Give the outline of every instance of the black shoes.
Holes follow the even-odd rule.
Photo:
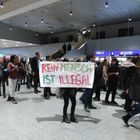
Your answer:
[[[37,94],[42,91],[38,90],[35,90],[34,93]]]
[[[84,107],[85,112],[89,112],[91,111],[87,108],[89,107]]]
[[[95,107],[91,105],[90,107],[89,105],[89,109],[97,109],[97,107]]]
[[[38,92],[36,91],[33,92],[36,94],[38,94]]]
[[[73,122],[74,123],[78,123],[78,121],[73,115],[72,117],[71,115],[70,120],[66,117],[63,117],[63,118],[62,122],[69,123]]]
[[[43,97],[46,99],[49,100],[50,98],[50,96]]]
[[[42,92],[40,90],[36,90],[38,92]]]
[[[115,105],[118,105],[118,103],[114,101],[110,102]]]
[[[50,99],[50,93],[46,92],[44,92],[44,98],[48,100]]]
[[[17,104],[17,102],[14,97],[11,97],[9,95],[7,101],[11,101],[13,104]]]
[[[131,118],[128,114],[124,116],[123,115],[122,119],[126,125],[126,127],[129,127],[128,120]]]
[[[17,102],[14,97],[11,97],[11,101],[13,104],[17,104]]]
[[[70,121],[74,123],[78,123],[78,121],[75,117],[72,117],[71,116]]]
[[[100,101],[100,98],[96,97],[92,98],[96,101]]]
[[[63,121],[61,122],[70,123],[71,123],[69,119],[64,117],[63,116]]]
[[[50,93],[50,96],[56,96],[56,94],[54,94]]]
[[[12,97],[8,96],[8,97],[7,101],[11,101],[12,99]]]

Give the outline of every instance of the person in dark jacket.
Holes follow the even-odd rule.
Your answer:
[[[35,55],[36,56],[32,58],[31,64],[32,74],[34,82],[34,91],[36,94],[41,91],[38,90],[39,80],[39,66],[40,56],[40,52],[36,52]]]
[[[117,91],[118,83],[118,76],[119,72],[118,65],[118,60],[116,58],[112,58],[111,64],[108,69],[107,71],[108,75],[108,88],[105,99],[105,103],[110,103],[108,100],[109,98],[110,93],[112,93],[112,98],[111,103],[115,104],[117,104],[115,101],[116,89]]]
[[[6,90],[6,85],[5,87],[6,82],[8,79],[8,73],[9,73],[7,68],[7,64],[8,64],[6,60],[5,62],[5,57],[3,57],[0,61],[0,97],[1,95],[1,85],[3,89],[3,98],[6,98],[6,92],[5,94]]]
[[[50,99],[51,94],[52,96],[51,89],[50,87],[44,87],[44,95],[43,95],[45,99]],[[52,57],[50,56],[46,56],[46,61],[51,61],[52,59]]]
[[[64,43],[62,47],[64,55],[67,51],[67,47],[65,43]]]
[[[124,77],[122,79],[122,83],[124,91],[125,99],[124,109],[128,112],[132,110],[132,104],[133,100],[129,97],[127,92],[130,85],[130,82],[132,78],[133,74],[135,70],[135,64],[137,63],[138,57],[136,57],[137,55],[135,57],[135,54],[131,60],[132,61],[128,63],[127,61],[125,65],[128,67],[124,69],[122,73],[122,76],[120,77]]]
[[[125,99],[124,109],[128,112],[132,110],[132,101],[133,101],[128,95],[127,91],[129,87],[131,79],[132,79],[133,74],[135,70],[135,65],[136,64],[132,63],[133,65],[124,69],[122,73],[121,77],[124,77],[122,79],[122,83],[124,91],[124,95]]]
[[[98,109],[96,107],[92,105],[92,98],[94,90],[94,83],[92,87],[93,88],[86,88],[83,94],[82,95],[82,96],[78,99],[84,103],[84,109],[86,112],[90,112],[89,108],[90,109]],[[95,55],[88,55],[86,59],[87,59],[87,61],[92,62],[96,65],[94,66],[97,67],[97,64],[95,62],[95,57],[96,59]]]
[[[137,102],[137,103],[133,109],[132,107],[132,110],[127,113],[128,114],[122,117],[122,118],[127,127],[129,126],[128,122],[130,118],[131,118],[135,115],[139,113],[140,113],[140,58],[138,58],[136,63],[136,67],[132,77],[132,79],[130,83],[130,85],[128,89],[128,95],[133,101]]]
[[[94,87],[95,97],[93,99],[97,101],[100,101],[100,96],[101,86],[102,72],[102,67],[100,63],[101,62],[97,62],[97,65],[95,69],[95,74],[94,83]]]

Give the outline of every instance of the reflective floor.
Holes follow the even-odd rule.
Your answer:
[[[125,113],[121,106],[125,101],[117,97],[116,101],[120,105],[116,106],[105,105],[102,101],[98,102],[93,100],[93,105],[97,107],[97,110],[91,110],[90,114],[83,110],[83,104],[79,100],[79,98],[82,93],[80,91],[77,96],[76,116],[80,123],[72,123],[70,124],[62,123],[62,114],[63,100],[52,96],[50,100],[46,100],[42,97],[43,92],[36,94],[33,93],[33,89],[27,90],[25,86],[21,86],[21,91],[17,93],[16,97],[17,97],[18,104],[13,104],[0,97],[0,140],[140,140],[140,130],[137,129],[131,126],[128,128],[125,127],[123,122],[122,122],[121,118]],[[136,126],[140,127],[140,120],[139,116],[135,116],[130,122]],[[101,99],[104,100],[104,92],[102,92]]]

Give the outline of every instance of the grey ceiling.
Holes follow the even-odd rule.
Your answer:
[[[40,8],[32,10],[28,12],[9,18],[1,21],[1,22],[15,26],[28,29],[34,31],[42,33],[47,33],[51,31],[52,30],[55,32],[59,32],[73,30],[78,30],[82,28],[91,26],[94,22],[98,24],[104,25],[120,23],[127,22],[129,14],[132,18],[132,21],[135,21],[140,20],[140,0],[108,0],[109,7],[107,8],[106,9],[105,4],[106,0],[72,0],[72,7],[73,15],[71,16],[70,17],[69,13],[71,9],[71,3],[70,5],[71,0],[61,0],[59,1],[54,3],[50,5],[44,6]],[[29,26],[25,27],[24,23],[27,22]],[[46,21],[43,23],[41,23],[41,19],[43,19]]]

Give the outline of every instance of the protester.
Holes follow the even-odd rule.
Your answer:
[[[8,81],[9,85],[9,89],[10,95],[8,96],[8,100],[6,101],[12,101],[12,103],[17,104],[17,101],[15,99],[15,90],[18,77],[19,68],[18,67],[19,61],[19,57],[15,55],[12,55],[10,58],[10,62],[9,62],[7,67],[9,71]]]
[[[60,88],[63,89],[64,92],[63,93],[64,104],[63,109],[63,122],[68,123],[72,122],[77,123],[78,123],[78,121],[75,116],[75,112],[76,102],[76,95],[77,91],[76,88],[71,88],[65,87],[67,88]],[[71,104],[71,108],[70,121],[67,115],[67,111],[69,103],[69,98],[71,100],[72,106]],[[65,62],[69,60],[65,59],[62,61],[66,61]]]
[[[84,104],[84,109],[86,112],[90,112],[89,108],[90,109],[98,109],[96,107],[92,105],[92,98],[94,90],[94,86],[93,84],[92,88],[86,88],[86,89],[80,98],[79,97],[80,101],[82,101]],[[93,62],[95,65],[96,68],[95,57],[96,59],[95,55],[90,55],[88,56],[87,57],[87,61],[89,62]]]
[[[109,100],[109,96],[111,92],[112,94],[112,96],[111,103],[116,104],[118,103],[115,101],[116,92],[118,85],[118,77],[119,73],[118,64],[118,60],[116,58],[112,58],[111,64],[108,69],[107,71],[108,77],[108,82],[107,82],[108,84],[108,88],[105,99],[105,103],[110,103]]]
[[[36,56],[32,58],[31,62],[31,66],[32,74],[34,82],[34,93],[36,93],[36,94],[40,92],[42,92],[38,90],[39,80],[39,68],[40,56],[40,52],[36,52],[35,55]]]
[[[122,117],[122,118],[126,125],[127,126],[129,126],[128,122],[130,118],[131,118],[135,115],[139,113],[140,113],[140,58],[138,58],[136,64],[136,65],[132,78],[130,82],[130,84],[128,88],[128,96],[134,101],[138,103],[136,104],[135,105],[132,109],[132,110],[127,113],[128,114]]]

